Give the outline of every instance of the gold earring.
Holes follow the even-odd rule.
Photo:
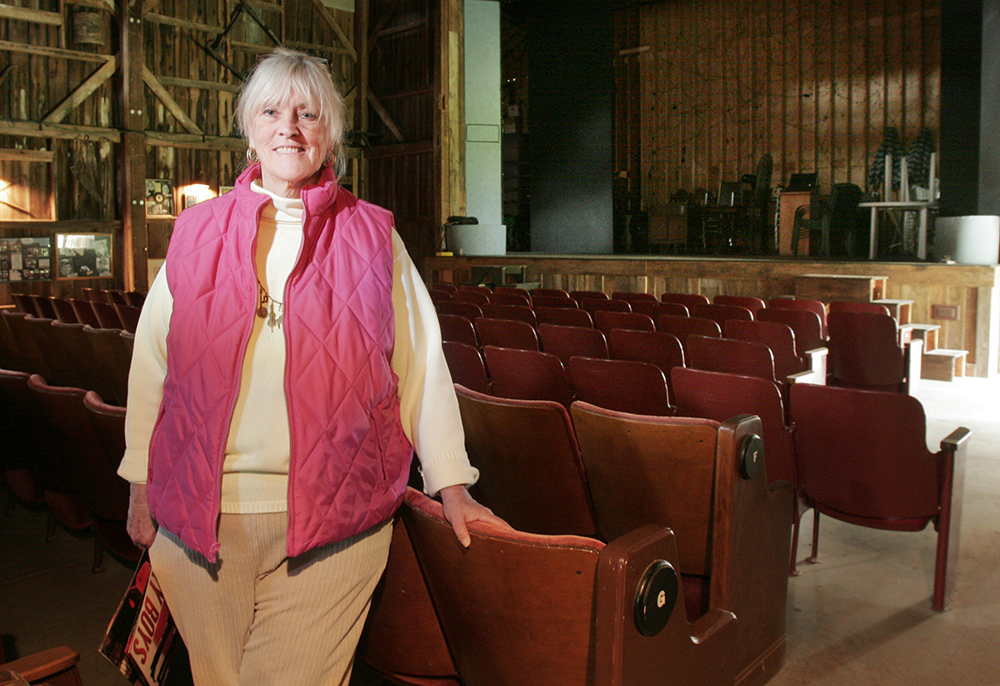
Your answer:
[[[324,159],[324,165],[330,167],[328,166],[333,166],[336,159],[333,151],[329,151],[326,155]]]
[[[251,164],[256,164],[259,160],[256,150],[251,147],[247,147],[246,157],[247,161]]]

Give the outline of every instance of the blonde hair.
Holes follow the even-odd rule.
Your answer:
[[[273,52],[261,55],[258,62],[246,77],[240,98],[234,114],[238,127],[248,142],[252,131],[254,116],[266,106],[288,104],[294,91],[307,98],[309,106],[315,108],[325,134],[324,144],[333,154],[335,170],[338,180],[346,170],[346,160],[343,154],[343,142],[345,126],[345,107],[343,97],[334,83],[325,60],[283,47],[278,47]]]

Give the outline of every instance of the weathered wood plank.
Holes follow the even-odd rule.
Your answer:
[[[57,26],[63,25],[63,18],[61,13],[21,7],[4,4],[0,4],[0,19],[12,19],[20,21]]]
[[[152,72],[144,65],[142,69],[143,80],[181,125],[191,133],[201,135],[204,133],[201,130],[163,86]]]
[[[60,123],[68,114],[82,103],[113,75],[117,69],[117,61],[113,56],[107,62],[98,69],[42,120],[46,124]]]
[[[111,59],[111,55],[98,54],[52,47],[42,44],[30,44],[4,40],[0,40],[0,51],[8,51],[14,53],[37,55],[63,59],[99,63],[103,63]]]

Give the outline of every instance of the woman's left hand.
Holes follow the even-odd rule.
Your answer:
[[[498,517],[488,508],[477,502],[469,493],[465,485],[454,485],[442,489],[439,493],[443,505],[444,517],[452,526],[456,536],[461,544],[468,548],[472,541],[467,526],[468,522],[478,521],[508,529],[512,528],[504,520]]]

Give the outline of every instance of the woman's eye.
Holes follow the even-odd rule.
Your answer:
[[[302,118],[311,121],[313,121],[317,119],[317,115],[313,113],[309,112],[304,112],[300,114],[301,119]]]
[[[277,113],[276,112],[275,110],[271,109],[264,109],[263,114],[268,116],[272,116]]]

